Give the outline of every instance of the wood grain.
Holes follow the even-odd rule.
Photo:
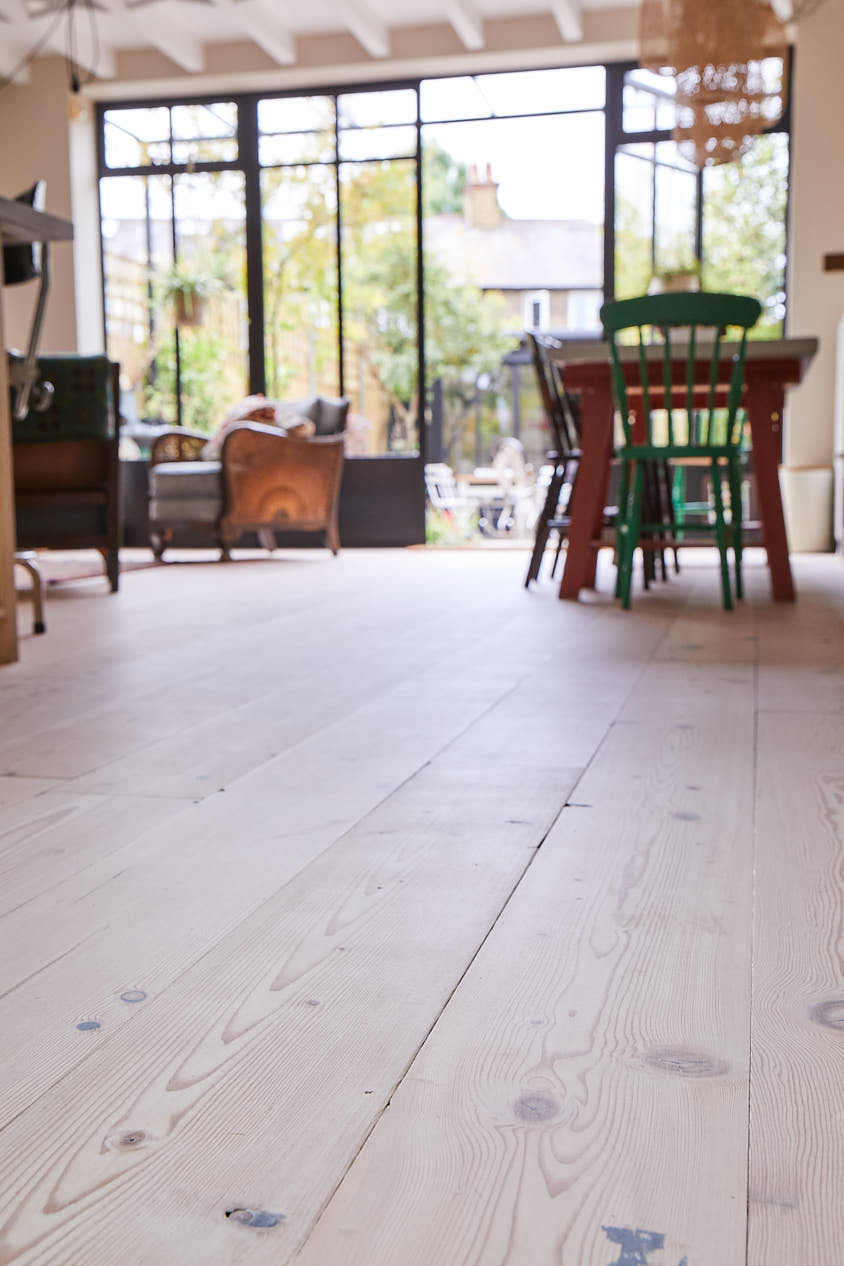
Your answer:
[[[297,1261],[297,1266],[468,1265],[480,1262],[512,1266],[606,1266],[615,1254],[604,1228],[648,1229],[665,1237],[665,1262],[743,1264],[746,1173],[753,680],[713,686],[730,709],[738,755],[725,747],[719,725],[620,722],[612,731],[533,864]],[[647,682],[636,692],[629,706],[643,713],[651,697]],[[675,663],[666,668],[680,682],[684,670]]]
[[[844,1243],[844,1204],[840,1197],[844,1174],[844,974],[842,911],[844,907],[844,717],[790,712],[760,716],[754,946],[749,1221],[748,1266],[790,1266],[795,1262],[835,1263]]]
[[[831,557],[798,559],[800,603],[773,611],[764,567],[749,554],[746,603],[725,615],[705,553],[623,614],[610,599],[608,558],[599,561],[599,589],[579,604],[559,604],[551,582],[522,590],[526,556],[513,552],[345,552],[336,560],[303,551],[221,567],[201,561],[126,574],[117,600],[93,586],[55,589],[47,638],[22,639],[22,662],[0,671],[0,761],[33,776],[0,775],[0,1257],[1,1266],[205,1266],[230,1263],[317,1266],[626,1266],[634,1252],[649,1266],[827,1266],[844,1237],[836,1201],[843,1166],[840,1148],[840,810],[842,561]],[[751,958],[752,799],[758,773],[756,959]],[[754,963],[753,1137],[748,1132],[751,969]],[[747,1148],[751,1144],[750,1257],[746,1258]]]

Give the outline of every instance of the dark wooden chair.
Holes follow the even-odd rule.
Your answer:
[[[554,467],[541,514],[537,521],[535,539],[524,587],[538,578],[542,560],[551,532],[557,531],[557,542],[551,574],[553,580],[568,532],[580,458],[580,411],[577,399],[566,390],[561,362],[554,355],[561,345],[557,339],[526,332],[542,402],[555,447],[546,454],[546,461]],[[675,571],[679,571],[676,540],[673,535],[672,473],[667,461],[655,460],[645,464],[643,471],[643,499],[647,511],[648,533],[656,547],[645,554],[644,581],[646,589],[656,577],[658,560],[663,581],[669,577],[663,542],[672,538]],[[614,527],[618,512],[615,505],[604,507],[604,527]]]
[[[554,445],[545,455],[547,463],[553,467],[542,510],[537,521],[534,544],[524,587],[538,578],[542,560],[552,530],[559,534],[551,576],[555,574],[560,552],[570,524],[570,510],[580,458],[580,419],[577,404],[566,390],[561,369],[550,353],[559,346],[556,340],[527,331],[526,337],[531,354],[543,407]]]
[[[102,554],[111,591],[116,592],[119,585],[119,552],[120,539],[118,433],[119,366],[103,356],[67,355],[40,355],[36,361],[39,379],[53,384],[46,409],[31,407],[22,418],[14,418],[12,430],[12,455],[14,479],[17,547],[22,551],[96,549]]]

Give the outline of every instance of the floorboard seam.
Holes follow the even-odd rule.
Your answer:
[[[753,968],[755,950],[756,860],[758,841],[757,815],[758,799],[757,789],[758,777],[760,697],[759,690],[760,662],[760,641],[758,620],[754,620],[756,635],[753,679],[754,687],[753,744],[752,817],[753,846],[751,851],[750,938],[748,997],[748,1018],[747,1101],[746,1110],[747,1132],[745,1210],[745,1266],[749,1265],[750,1241],[751,1165],[751,1083],[753,1064],[753,1001],[754,991]]]
[[[328,1208],[389,1107],[393,1097],[418,1058],[484,947],[495,931],[503,915],[526,876],[542,847],[570,804],[571,796],[605,744],[608,734],[670,631],[673,617],[656,641],[652,651],[619,703],[600,742],[596,746],[567,797],[546,828],[536,846],[531,852],[487,930],[477,945],[419,1043],[394,1083],[382,1108],[374,1117],[368,1130],[362,1135],[356,1150],[315,1214],[310,1226],[290,1260],[293,1264],[303,1253],[323,1215]],[[531,674],[528,674],[503,695],[502,699],[512,693]],[[440,750],[445,751],[451,744],[447,744]],[[483,715],[498,704],[494,704]]]

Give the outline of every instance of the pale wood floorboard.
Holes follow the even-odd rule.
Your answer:
[[[772,1266],[838,1266],[844,1231],[836,1196],[842,1185],[844,971],[840,951],[844,565],[833,557],[797,560],[798,606],[773,607],[758,554],[748,556],[748,602],[725,616],[711,558],[688,555],[682,575],[618,612],[603,557],[600,588],[577,605],[557,602],[551,583],[523,592],[526,556],[512,551],[279,554],[219,567],[202,559],[125,575],[117,599],[97,580],[48,592],[48,636],[31,638],[22,608],[21,662],[0,674],[0,1262],[34,1266],[225,1266],[240,1263],[316,1266]]]

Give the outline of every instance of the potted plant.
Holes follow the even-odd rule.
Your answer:
[[[203,273],[193,272],[183,267],[175,266],[165,280],[163,286],[163,298],[173,306],[175,325],[184,328],[196,327],[202,324],[206,300],[212,295],[219,293],[224,289],[224,283],[219,277]]]
[[[700,290],[700,265],[698,261],[691,265],[663,269],[656,272],[652,278],[648,288],[648,294],[679,292],[692,292]]]

